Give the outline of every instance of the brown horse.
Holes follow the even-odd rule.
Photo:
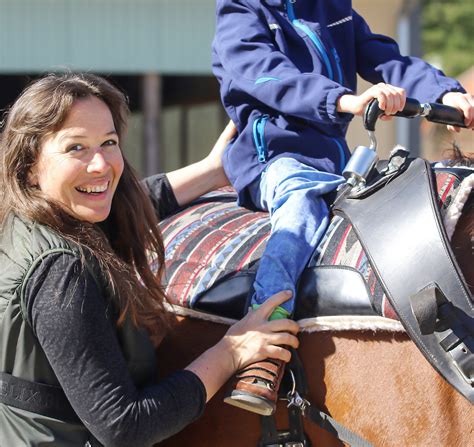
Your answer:
[[[375,446],[471,446],[474,438],[474,410],[470,403],[441,378],[402,330],[376,330],[350,330],[302,332],[299,351],[308,381],[309,393],[305,397],[314,405],[331,415],[334,419],[367,440]],[[259,416],[222,403],[223,393],[222,389],[209,403],[202,417],[183,431],[159,445],[168,446],[202,446],[249,447],[258,445],[261,429]],[[161,365],[163,375],[183,367],[207,348],[217,342],[227,329],[225,325],[192,318],[178,317],[178,323],[159,348],[159,357],[167,359],[166,365]],[[474,293],[474,276],[472,248],[474,237],[474,201],[471,193],[456,227],[451,243],[456,257],[472,293]],[[344,445],[340,441],[311,422],[305,421],[305,431],[314,446],[330,447]],[[281,401],[276,412],[277,427],[287,428],[286,402]]]
[[[474,414],[472,406],[437,374],[406,335],[380,332],[370,333],[349,331],[302,334],[299,354],[303,361],[309,384],[308,400],[340,422],[376,446],[465,446],[472,445],[474,430]],[[260,419],[257,415],[228,406],[222,402],[223,394],[221,390],[209,403],[202,417],[179,434],[162,443],[163,446],[207,446],[246,447],[256,446],[260,436]],[[160,348],[160,358],[168,358],[166,368],[168,372],[184,366],[200,353],[218,340],[226,330],[225,326],[194,319],[181,319],[176,331]],[[344,445],[328,433],[310,422],[305,422],[305,431],[315,446],[331,447]],[[283,429],[286,425],[286,403],[281,401],[276,413],[277,422]]]

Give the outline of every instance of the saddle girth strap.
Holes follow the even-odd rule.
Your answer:
[[[434,368],[456,389],[473,404],[474,400],[473,376],[474,372],[473,336],[474,330],[474,308],[469,289],[455,260],[443,225],[434,191],[431,168],[425,160],[415,158],[404,172],[370,195],[353,197],[346,195],[336,201],[332,211],[349,219],[382,285],[389,300],[410,337]],[[452,344],[446,340],[456,340]]]

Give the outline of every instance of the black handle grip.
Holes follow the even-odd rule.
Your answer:
[[[411,98],[406,98],[405,106],[404,107],[402,111],[396,113],[395,116],[409,118],[413,118],[420,115],[422,113],[423,109],[422,104],[421,106],[420,102],[415,99]]]
[[[379,117],[384,113],[379,107],[378,99],[373,98],[366,107],[363,117],[363,123],[366,130],[371,131],[375,131],[375,125]]]
[[[380,109],[378,100],[374,98],[367,106],[364,113],[363,120],[364,126],[366,130],[371,131],[375,131],[375,125],[379,117],[384,114],[384,111]],[[418,116],[422,112],[423,108],[417,100],[411,98],[407,98],[404,108],[401,112],[397,112],[396,115],[397,116],[408,118],[412,118]]]
[[[431,109],[429,113],[426,117],[427,120],[431,122],[443,124],[466,128],[464,120],[464,114],[456,108],[437,103],[430,103]]]
[[[438,103],[429,103],[430,109],[428,115],[424,117],[429,121],[442,124],[458,126],[459,127],[466,127],[464,121],[464,117],[462,112],[455,108]],[[377,120],[384,112],[380,109],[378,99],[373,99],[366,107],[363,118],[364,127],[369,131],[374,131]],[[401,112],[397,112],[394,116],[409,118],[413,118],[422,114],[424,107],[416,100],[412,98],[407,98],[404,108]]]

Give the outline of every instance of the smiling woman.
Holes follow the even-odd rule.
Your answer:
[[[203,193],[227,184],[221,161],[222,152],[234,135],[234,126],[228,126],[209,155],[199,162],[165,175],[155,175],[140,182],[122,153],[120,146],[124,134],[128,108],[125,96],[107,81],[92,74],[48,75],[30,85],[17,100],[7,115],[0,138],[0,445],[87,446],[149,446],[179,431],[202,414],[205,404],[232,374],[249,363],[268,357],[289,361],[289,351],[279,346],[297,346],[297,324],[290,321],[281,323],[266,321],[274,308],[289,297],[284,293],[276,294],[267,304],[231,327],[223,338],[186,367],[157,382],[155,346],[162,338],[171,320],[164,308],[165,296],[160,282],[162,267],[156,275],[150,270],[147,254],[154,253],[160,266],[164,265],[163,243],[158,226],[158,216],[164,217]]]
[[[67,74],[48,76],[37,81],[24,91],[9,112],[2,135],[2,180],[4,184],[3,199],[0,206],[0,222],[13,212],[29,221],[47,225],[81,251],[88,250],[97,258],[107,280],[120,291],[118,300],[121,322],[125,317],[125,309],[129,311],[134,322],[142,319],[149,322],[151,332],[157,336],[166,320],[162,311],[163,293],[143,259],[137,254],[146,247],[161,256],[163,251],[160,233],[155,228],[157,219],[153,208],[133,170],[124,159],[118,144],[125,132],[128,109],[125,96],[104,79],[92,75]],[[130,293],[139,281],[129,262],[141,270],[141,279],[148,288],[147,294],[135,292],[129,300],[122,297]],[[107,226],[120,231],[120,236],[130,243],[125,248],[114,232],[104,244],[104,230],[108,234]],[[92,189],[103,189],[105,184],[106,190],[100,193],[92,193]],[[103,222],[102,228],[91,224]],[[113,197],[118,198],[112,208]]]
[[[123,170],[124,164],[111,112],[103,101],[95,97],[91,97],[75,101],[60,131],[44,138],[37,162],[30,172],[29,183],[37,186],[52,199],[58,200],[76,218],[93,223],[105,220],[109,214],[113,197]]]

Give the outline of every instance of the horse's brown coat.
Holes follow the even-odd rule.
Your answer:
[[[337,420],[372,442],[374,446],[411,446],[462,447],[471,445],[474,434],[474,411],[469,402],[448,385],[433,369],[409,339],[403,334],[349,332],[301,334],[301,345],[299,351],[308,378],[310,391],[307,397],[313,404],[328,412]],[[166,441],[161,445],[177,447],[192,445],[196,447],[205,446],[245,447],[256,446],[260,433],[259,416],[227,405],[222,402],[223,390],[209,402],[203,417],[179,434]],[[198,320],[180,318],[176,329],[159,349],[159,358],[167,359],[166,366],[161,362],[163,373],[183,367],[205,349],[219,340],[226,330],[225,326]],[[314,445],[324,447],[341,446],[340,442],[311,423],[306,423],[306,430]],[[285,427],[286,417],[285,402],[280,402],[277,412],[277,420],[281,427]]]

